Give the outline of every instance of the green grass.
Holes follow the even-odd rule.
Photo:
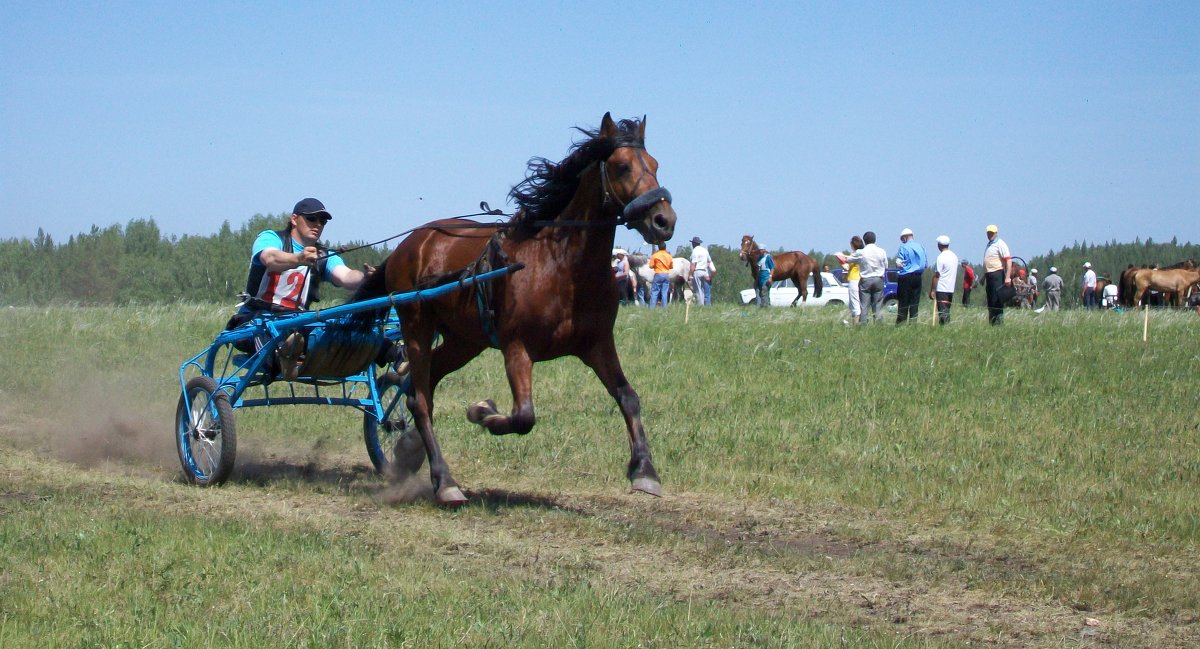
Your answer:
[[[238,411],[239,469],[223,489],[199,489],[181,484],[171,436],[180,362],[208,343],[228,313],[215,306],[5,309],[0,319],[0,646],[665,646],[934,646],[984,642],[1015,646],[1077,646],[1082,617],[1100,618],[1099,639],[1125,646],[1187,646],[1199,643],[1200,431],[1194,382],[1200,319],[1189,313],[1153,313],[1146,344],[1141,314],[1009,312],[1004,327],[987,327],[982,310],[956,310],[948,328],[920,324],[845,327],[841,310],[722,308],[658,311],[623,308],[616,328],[624,368],[640,398],[665,499],[626,495],[627,438],[617,408],[588,370],[571,358],[534,367],[538,425],[529,436],[493,438],[464,421],[465,405],[490,396],[507,408],[509,394],[498,352],[491,351],[442,383],[437,396],[437,429],[455,476],[469,490],[473,504],[458,513],[396,500],[391,487],[368,472],[359,414],[345,408],[296,407]]]

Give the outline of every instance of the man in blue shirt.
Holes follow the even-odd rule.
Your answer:
[[[760,256],[757,262],[758,303],[760,307],[770,307],[770,302],[769,295],[773,272],[775,266],[772,255],[764,248],[759,248],[759,252]]]
[[[923,272],[927,264],[927,257],[924,248],[913,240],[913,230],[904,227],[900,236],[901,243],[896,259],[899,275],[897,285],[898,299],[897,324],[903,323],[910,319],[917,319]]]
[[[338,254],[323,249],[319,242],[325,226],[333,217],[316,198],[305,198],[296,204],[285,228],[279,231],[265,230],[258,235],[253,244],[245,293],[247,297],[226,327],[232,329],[250,320],[258,313],[266,311],[279,312],[300,311],[308,308],[312,302],[318,300],[317,289],[322,280],[350,290],[358,288],[365,278],[365,272],[348,267]],[[298,331],[292,333],[281,343],[276,355],[283,376],[289,380],[295,378],[304,360],[305,336]],[[259,338],[252,345],[247,340],[234,346],[250,354],[266,341]],[[381,352],[381,360],[388,360],[386,349]]]

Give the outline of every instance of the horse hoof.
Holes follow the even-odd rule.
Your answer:
[[[662,497],[660,482],[649,478],[637,478],[632,483],[632,490],[648,494],[657,497]]]
[[[465,506],[468,502],[467,498],[460,488],[454,486],[441,489],[435,496],[439,505],[448,508],[455,508]]]
[[[475,403],[468,407],[466,415],[468,421],[474,424],[482,425],[486,417],[497,412],[495,403],[491,399]]]

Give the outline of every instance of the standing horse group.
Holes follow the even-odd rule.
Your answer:
[[[1147,292],[1153,290],[1161,292],[1164,296],[1168,296],[1173,306],[1180,307],[1184,305],[1188,289],[1200,283],[1200,268],[1194,260],[1189,259],[1165,268],[1135,267],[1131,266],[1121,273],[1118,285],[1118,300],[1123,306],[1131,308],[1142,304]]]
[[[634,229],[652,246],[672,238],[676,219],[669,192],[657,182],[658,162],[645,148],[645,119],[615,121],[606,113],[598,130],[579,129],[586,139],[574,144],[560,163],[536,157],[529,162],[527,177],[509,193],[519,208],[506,223],[486,224],[450,219],[437,220],[415,229],[357,291],[356,299],[409,291],[455,279],[482,267],[522,264],[524,269],[488,284],[486,291],[460,291],[433,300],[412,302],[396,307],[403,326],[411,380],[410,405],[417,431],[408,431],[396,441],[394,468],[415,472],[427,458],[437,503],[457,507],[468,500],[452,476],[433,430],[434,393],[440,381],[490,347],[501,350],[513,401],[511,413],[502,415],[490,399],[468,407],[468,418],[496,435],[529,433],[535,423],[532,377],[533,363],[574,355],[591,368],[618,406],[625,421],[631,455],[626,472],[634,490],[659,496],[661,490],[641,418],[639,397],[624,375],[612,333],[618,309],[617,285],[612,279],[610,258],[618,225]],[[407,449],[424,450],[414,463]],[[443,344],[433,346],[439,334]]]

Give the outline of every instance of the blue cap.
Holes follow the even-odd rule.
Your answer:
[[[304,198],[295,205],[292,213],[304,216],[318,214],[325,214],[330,220],[334,217],[326,210],[324,205],[317,198]]]

